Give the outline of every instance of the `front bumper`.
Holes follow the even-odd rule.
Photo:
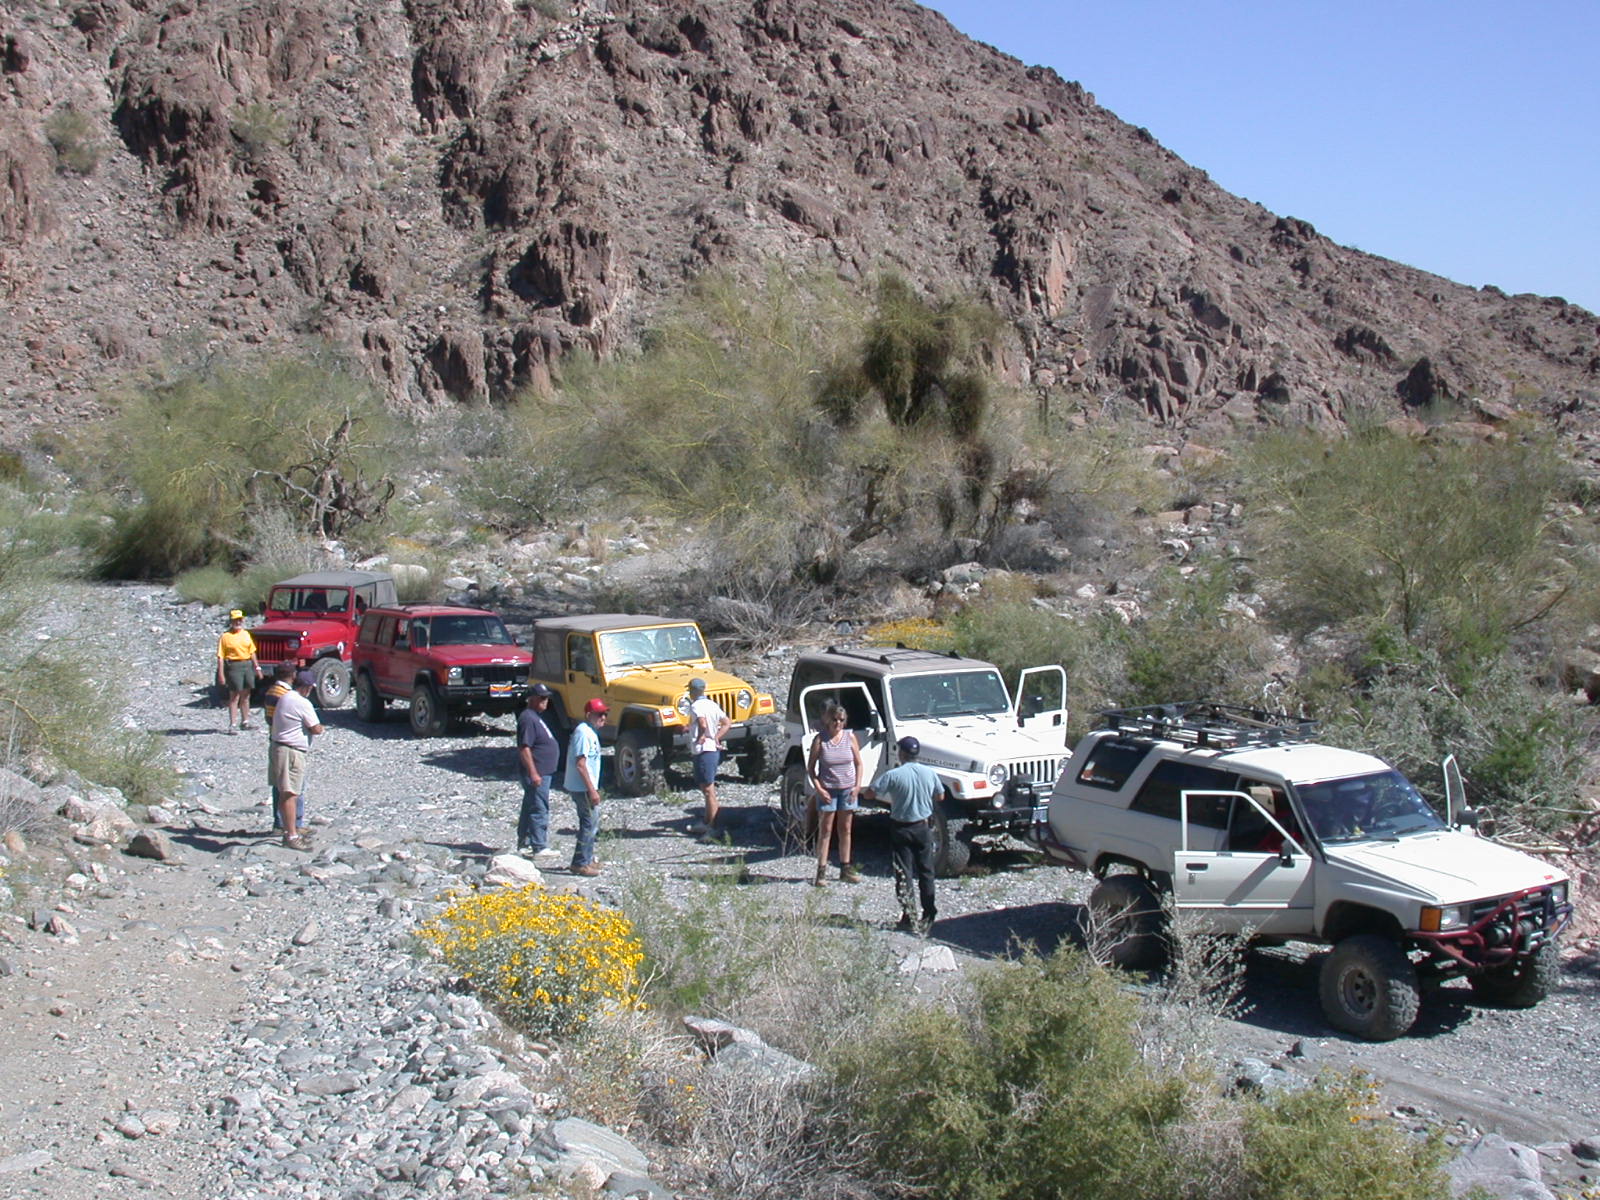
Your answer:
[[[521,706],[529,690],[527,684],[499,683],[447,685],[439,689],[440,700],[450,709],[471,709],[481,711],[505,711]]]
[[[1554,888],[1545,885],[1479,904],[1470,924],[1464,928],[1437,932],[1414,930],[1410,936],[1445,966],[1470,972],[1492,969],[1535,954],[1555,938],[1570,921],[1574,907],[1569,901],[1557,899]]]

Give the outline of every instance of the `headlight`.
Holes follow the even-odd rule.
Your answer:
[[[736,701],[738,709],[742,711],[749,709],[753,702],[753,693],[747,688],[743,688],[737,694]]]
[[[1420,929],[1425,932],[1439,932],[1462,927],[1465,923],[1460,906],[1438,907],[1428,906],[1421,910]]]
[[[990,767],[987,773],[987,777],[992,785],[997,788],[1003,788],[1009,777],[1009,771],[1005,763],[999,763]]]
[[[677,711],[687,717],[690,711],[691,701],[690,697],[687,692],[679,697],[676,705]]]
[[[448,669],[446,676],[446,683],[458,684],[463,681],[463,674],[461,666],[453,666]]]
[[[1558,905],[1566,903],[1568,895],[1568,882],[1562,882],[1552,886],[1551,891],[1551,897],[1553,902]]]

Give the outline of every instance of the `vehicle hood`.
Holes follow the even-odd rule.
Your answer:
[[[922,745],[918,760],[926,765],[964,771],[974,770],[973,762],[985,766],[996,761],[1024,758],[1065,757],[1067,750],[1059,736],[1053,739],[1020,729],[1009,716],[922,719],[895,722],[895,737],[916,736]]]
[[[701,677],[707,684],[708,692],[713,694],[749,688],[753,695],[760,694],[756,688],[736,675],[703,664],[686,666],[658,664],[626,670],[624,674],[611,677],[606,690],[607,695],[615,699],[658,707],[675,706],[688,689],[689,679]]]
[[[514,664],[531,665],[532,655],[525,647],[502,644],[451,644],[430,647],[427,656],[447,666],[494,664]]]
[[[1542,861],[1489,840],[1454,830],[1407,836],[1394,841],[1377,841],[1323,846],[1330,862],[1362,875],[1387,882],[1432,903],[1453,904],[1507,894],[1564,880],[1564,873]]]
[[[323,619],[304,617],[282,617],[268,620],[250,629],[251,635],[264,634],[299,637],[303,640],[309,638],[317,640],[351,640],[353,625],[345,620]]]

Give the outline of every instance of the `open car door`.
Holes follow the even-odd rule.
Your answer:
[[[855,734],[861,755],[863,776],[859,782],[865,788],[885,767],[894,764],[885,762],[885,732],[882,717],[865,685],[859,682],[838,682],[814,685],[803,690],[800,697],[800,714],[806,730],[801,746],[803,759],[809,755],[812,743],[821,729],[823,709],[829,701],[836,701],[844,707],[847,715],[847,727]]]
[[[1047,736],[1064,746],[1066,741],[1067,719],[1066,674],[1060,665],[1030,667],[1022,671],[1019,677],[1014,704],[1018,727],[1040,736]]]
[[[1289,933],[1307,928],[1313,903],[1312,857],[1294,836],[1262,805],[1245,792],[1188,790],[1181,792],[1182,843],[1174,858],[1172,877],[1175,909],[1201,916],[1220,933],[1251,929],[1260,934]]]

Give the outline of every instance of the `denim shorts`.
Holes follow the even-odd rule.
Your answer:
[[[833,812],[840,811],[853,812],[858,809],[858,801],[852,793],[854,789],[848,788],[826,789],[829,798],[826,802],[819,799],[818,808],[819,812]]]
[[[719,751],[714,750],[695,753],[693,759],[693,781],[697,787],[706,787],[715,783],[716,775],[721,756]]]

